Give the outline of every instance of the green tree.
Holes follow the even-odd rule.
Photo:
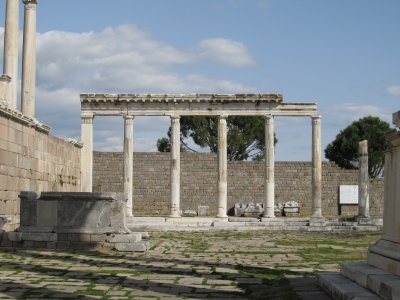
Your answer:
[[[265,122],[263,117],[235,116],[230,116],[227,120],[227,127],[228,131],[227,138],[227,150],[228,160],[236,160],[261,159],[264,155],[265,139],[264,126]],[[181,149],[196,152],[184,141],[190,138],[200,147],[207,148],[212,152],[218,152],[218,117],[194,116],[185,116],[180,119],[181,129],[181,133],[180,137],[181,145]],[[161,138],[157,142],[158,151],[163,152],[170,152],[170,128],[168,132],[168,137]],[[275,143],[277,142],[275,138]]]
[[[358,156],[358,143],[363,140],[368,140],[368,152],[369,174],[372,178],[382,174],[384,163],[384,152],[389,146],[384,136],[384,135],[390,128],[388,123],[378,118],[378,117],[369,116],[360,119],[354,122],[343,130],[336,136],[335,140],[328,144],[325,150],[325,156],[330,160],[335,162],[341,167],[348,169],[357,169],[359,165]]]

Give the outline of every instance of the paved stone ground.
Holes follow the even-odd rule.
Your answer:
[[[328,299],[314,283],[315,274],[320,271],[339,271],[339,262],[348,261],[365,261],[368,246],[378,238],[381,234],[342,234],[256,231],[258,232],[185,232],[151,233],[152,249],[146,253],[125,254],[110,252],[75,252],[36,250],[0,250],[0,299],[201,299],[316,299],[321,300]]]

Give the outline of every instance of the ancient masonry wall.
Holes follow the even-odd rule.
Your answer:
[[[20,202],[18,196],[21,191],[58,191],[71,192],[80,191],[80,148],[70,143],[58,138],[49,135],[29,125],[29,122],[20,122],[18,118],[11,117],[0,110],[0,217],[6,217],[12,221],[4,225],[3,230],[12,230],[18,227],[19,221]]]
[[[134,153],[133,172],[133,205],[134,215],[168,215],[170,202],[170,166],[169,153]],[[217,159],[215,154],[195,153],[181,153],[181,210],[192,209],[197,210],[198,205],[208,205],[210,209],[210,214],[215,216],[217,207]],[[276,195],[276,203],[294,200],[301,204],[301,212],[305,217],[311,213],[311,162],[276,162],[275,171]],[[264,192],[264,166],[262,162],[240,161],[242,162],[228,162],[228,208],[232,208],[236,202],[263,202]],[[358,185],[358,173],[354,170],[343,170],[331,162],[322,162],[323,172],[322,176],[323,192],[322,198],[323,208],[323,214],[327,216],[346,215],[353,216],[357,214],[357,205],[352,205],[338,207],[339,185]],[[122,178],[122,153],[100,152],[94,152],[94,168],[93,191],[104,192],[119,192],[123,191]],[[383,213],[383,179],[371,181],[370,190],[370,196],[371,216],[381,217]]]

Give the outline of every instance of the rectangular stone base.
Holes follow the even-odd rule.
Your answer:
[[[382,269],[395,275],[400,276],[400,244],[392,241],[386,240],[382,238],[369,248],[368,254],[368,258],[367,260],[369,264],[375,267]]]
[[[147,251],[150,246],[149,242],[142,241],[142,236],[148,237],[148,233],[142,233],[136,232],[128,234],[90,234],[68,233],[26,232],[3,232],[0,236],[0,247],[4,247],[36,249],[50,249],[73,250],[89,250],[110,249],[119,251],[142,252]]]

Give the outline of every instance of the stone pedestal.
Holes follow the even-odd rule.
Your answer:
[[[149,249],[149,242],[141,240],[148,235],[137,232],[131,232],[126,226],[126,207],[127,195],[123,193],[89,193],[67,192],[22,192],[19,196],[21,200],[20,214],[21,218],[19,231],[4,233],[0,242],[0,246],[5,246],[17,248],[29,248],[94,250],[104,248],[108,249],[112,248],[118,251],[134,251],[143,252]]]
[[[400,128],[398,127],[392,130],[387,134],[387,138],[390,142],[391,146],[390,150],[386,152],[385,161],[385,181],[384,204],[383,231],[382,237],[374,245],[370,247],[368,254],[368,263],[371,265],[400,276],[400,190]],[[394,115],[398,116],[399,112]]]

